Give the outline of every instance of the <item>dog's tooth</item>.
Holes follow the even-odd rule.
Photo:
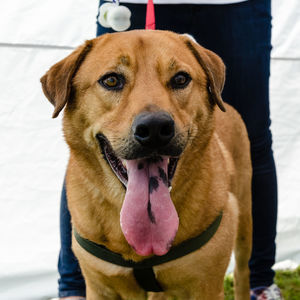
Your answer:
[[[169,186],[168,190],[169,188],[169,192],[171,192],[172,188],[172,186]]]
[[[126,161],[122,159],[121,161],[124,167],[127,169]]]

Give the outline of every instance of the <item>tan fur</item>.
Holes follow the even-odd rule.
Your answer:
[[[107,137],[116,153],[121,151],[124,139],[128,136],[134,117],[142,111],[163,110],[171,114],[185,147],[172,182],[171,197],[181,221],[173,246],[199,234],[209,226],[223,209],[223,219],[217,232],[203,248],[177,260],[154,267],[154,271],[165,292],[161,293],[150,293],[150,299],[164,299],[168,296],[175,296],[179,299],[223,300],[223,280],[233,247],[236,255],[235,280],[235,300],[249,300],[249,277],[248,262],[251,250],[252,223],[251,216],[251,169],[249,143],[245,127],[238,113],[231,107],[222,102],[221,93],[224,83],[225,69],[221,60],[217,55],[193,42],[189,38],[169,32],[140,30],[123,33],[109,34],[90,41],[50,69],[42,79],[43,90],[55,108],[54,118],[65,106],[63,124],[65,138],[71,150],[66,179],[68,202],[73,224],[82,236],[123,255],[125,259],[139,261],[145,258],[136,254],[126,241],[120,227],[120,211],[125,194],[124,188],[102,156],[95,135],[101,132]],[[137,285],[131,269],[121,267],[102,261],[83,250],[73,238],[73,249],[79,260],[86,282],[88,300],[109,299],[146,299],[146,293]],[[126,77],[126,85],[121,92],[107,91],[98,84],[99,78],[109,72],[123,73]],[[174,91],[166,83],[181,69],[187,72],[193,77],[191,82],[185,89]]]

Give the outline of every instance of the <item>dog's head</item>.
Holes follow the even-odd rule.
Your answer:
[[[87,42],[54,66],[41,78],[44,94],[55,107],[53,117],[57,116],[64,107],[64,133],[71,150],[80,152],[83,157],[95,157],[101,168],[108,168],[107,174],[125,186],[127,190],[121,213],[121,226],[126,239],[135,249],[138,254],[145,255],[152,253],[161,255],[167,252],[175,236],[178,225],[178,218],[168,190],[175,172],[177,163],[186,148],[198,137],[198,147],[201,147],[201,136],[208,137],[202,139],[204,144],[213,130],[211,122],[215,105],[225,111],[221,97],[221,92],[224,84],[225,68],[220,58],[215,54],[199,45],[187,36],[161,31],[147,31],[142,30],[122,33],[108,34]]]

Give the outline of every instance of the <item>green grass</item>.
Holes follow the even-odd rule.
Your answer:
[[[296,270],[292,271],[277,271],[276,274],[275,281],[278,286],[279,286],[282,292],[283,296],[285,300],[300,300],[300,268],[299,266]],[[227,276],[225,279],[224,285],[225,291],[225,300],[234,300],[233,293],[233,280],[232,276]]]
[[[276,282],[282,291],[285,300],[299,300],[300,298],[300,267],[299,267],[294,271],[277,271],[276,274]]]

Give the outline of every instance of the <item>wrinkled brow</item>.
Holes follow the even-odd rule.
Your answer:
[[[178,69],[178,62],[174,59],[176,58],[172,58],[169,60],[168,67],[168,71],[173,71],[177,69]]]
[[[119,57],[117,63],[125,66],[128,67],[131,65],[131,61],[129,56],[127,55],[122,55],[120,56]]]

